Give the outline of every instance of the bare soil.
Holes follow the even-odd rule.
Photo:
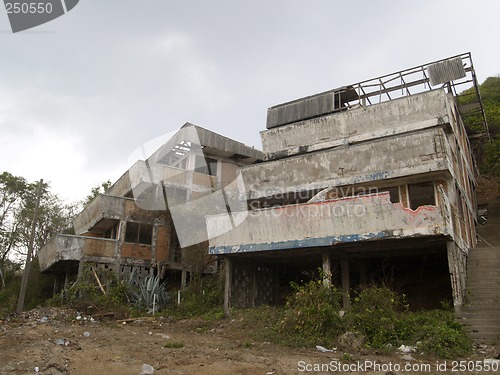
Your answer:
[[[347,353],[341,349],[323,353],[314,348],[294,348],[273,344],[267,341],[252,339],[251,329],[242,324],[241,318],[207,322],[202,319],[179,320],[175,321],[161,317],[123,321],[110,318],[92,319],[87,316],[82,316],[73,310],[58,308],[40,308],[0,322],[0,374],[104,374],[139,375],[143,364],[150,364],[154,369],[154,374],[222,375],[227,374],[270,375],[314,373],[407,374],[425,373],[430,374],[452,373],[453,362],[423,357],[417,353],[411,353],[412,359],[404,360],[402,352],[386,355],[365,350]],[[382,368],[376,369],[351,367],[351,372],[322,367],[322,371],[316,371],[321,364],[340,363],[354,366],[363,365],[375,361]],[[494,347],[482,347],[472,359],[482,360],[499,354]],[[416,367],[428,363],[431,370],[412,371],[404,370],[407,364]],[[447,371],[435,371],[437,362]],[[398,363],[402,368],[395,372]]]

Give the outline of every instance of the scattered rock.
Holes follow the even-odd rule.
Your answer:
[[[402,345],[397,349],[400,351],[404,353],[409,353],[416,352],[416,348],[411,346]]]
[[[143,364],[142,366],[140,375],[149,375],[154,373],[154,367],[148,364]]]

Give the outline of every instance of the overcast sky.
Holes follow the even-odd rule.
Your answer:
[[[265,130],[266,108],[286,101],[470,51],[479,81],[500,74],[499,24],[500,1],[424,0],[415,1],[257,0],[248,1],[80,0],[79,4],[64,16],[33,29],[13,34],[4,8],[0,10],[0,172],[7,171],[34,181],[41,178],[50,182],[54,192],[64,199],[75,200],[83,198],[92,187],[107,179],[116,180],[132,163],[130,155],[142,144],[191,122],[261,149],[259,131]]]

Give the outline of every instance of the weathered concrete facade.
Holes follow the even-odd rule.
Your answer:
[[[113,184],[106,193],[95,198],[74,220],[75,236],[58,235],[38,252],[41,271],[59,274],[67,283],[68,275],[76,275],[86,264],[96,268],[112,269],[121,277],[126,277],[135,267],[139,274],[155,273],[170,278],[174,272],[184,285],[186,277],[198,263],[206,264],[201,272],[210,273],[216,272],[217,264],[205,249],[205,253],[195,252],[187,255],[182,245],[178,230],[191,231],[193,237],[205,232],[192,228],[176,228],[171,213],[175,205],[194,204],[197,200],[231,184],[239,174],[240,165],[250,164],[262,159],[262,152],[192,124],[187,124],[146,160],[137,162]]]
[[[226,310],[231,306],[252,306],[261,302],[255,297],[267,292],[276,279],[284,279],[280,285],[272,287],[272,298],[261,303],[277,303],[284,297],[278,290],[300,274],[322,267],[343,288],[346,298],[350,289],[370,282],[383,281],[384,264],[391,264],[391,282],[413,289],[416,282],[421,282],[420,295],[425,294],[426,283],[433,278],[440,283],[430,288],[438,291],[436,299],[452,299],[455,306],[462,305],[465,290],[467,253],[476,245],[476,212],[474,167],[469,140],[450,83],[413,94],[403,85],[401,89],[406,95],[369,105],[361,101],[364,90],[353,91],[354,85],[335,90],[272,107],[268,111],[268,128],[261,133],[265,162],[244,167],[242,173],[247,189],[248,212],[233,213],[233,217],[241,216],[240,224],[230,231],[224,231],[228,221],[222,214],[206,217],[208,233],[224,233],[210,240],[209,253],[223,256],[229,265],[226,269]],[[258,288],[258,266],[275,274],[262,289]],[[348,105],[354,99],[360,99],[360,104]],[[245,277],[235,271],[245,268]],[[387,93],[394,89],[383,87]],[[420,297],[415,292],[414,301]]]

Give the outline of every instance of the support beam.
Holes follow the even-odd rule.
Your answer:
[[[329,253],[323,253],[322,255],[322,259],[323,267],[322,265],[323,271],[323,284],[326,286],[331,286],[332,284],[331,260]]]
[[[224,262],[225,276],[224,299],[224,313],[225,317],[229,317],[230,315],[230,303],[231,295],[232,273],[232,262],[230,258],[229,257],[225,257]]]
[[[349,263],[348,258],[343,256],[341,259],[341,274],[342,284],[343,304],[343,308],[346,310],[350,309],[350,297],[349,299],[350,284]]]

